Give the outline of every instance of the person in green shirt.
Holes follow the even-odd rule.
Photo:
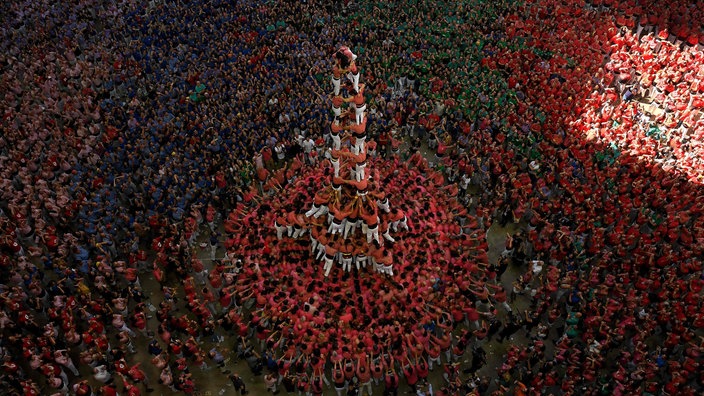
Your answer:
[[[566,320],[566,324],[576,326],[580,323],[581,319],[581,312],[576,311],[573,311],[569,312],[568,317]]]
[[[576,338],[579,334],[579,332],[576,327],[577,326],[570,326],[572,325],[568,326],[565,332],[568,338],[572,339]]]

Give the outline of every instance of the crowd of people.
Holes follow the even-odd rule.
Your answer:
[[[218,367],[241,393],[247,392],[243,379],[227,371],[227,358],[244,359],[269,388],[319,395],[327,385],[341,394],[371,393],[380,385],[388,395],[407,385],[417,394],[699,394],[702,390],[702,305],[704,229],[701,150],[702,130],[701,4],[628,1],[368,2],[337,4],[319,1],[179,1],[13,0],[2,10],[2,132],[0,136],[0,297],[0,319],[3,390],[10,394],[140,394],[160,387],[193,395],[198,387],[192,369]],[[363,94],[368,120],[366,169],[408,221],[408,231],[384,242],[394,257],[393,276],[381,276],[362,268],[323,274],[310,251],[311,238],[279,239],[272,225],[282,212],[306,214],[333,165],[324,146],[334,139],[330,124],[333,54],[344,43],[356,54]],[[493,223],[522,225],[496,264],[489,264],[485,232]],[[509,347],[499,366],[484,371],[483,345],[495,335]],[[512,262],[523,273],[508,291],[501,275]],[[434,389],[424,382],[435,367],[442,367],[444,382]],[[136,343],[148,344],[151,362],[134,359]],[[529,338],[528,344],[508,342],[521,328]],[[513,299],[526,299],[530,307],[518,313]],[[159,285],[150,298],[144,284]],[[429,162],[419,149],[433,149]],[[199,250],[210,247],[209,260]]]
[[[702,166],[698,161],[697,135],[701,134],[698,85],[701,51],[691,42],[679,42],[664,32],[668,25],[643,26],[628,24],[615,3],[587,6],[572,2],[551,7],[532,7],[530,17],[510,16],[507,31],[517,46],[498,49],[485,63],[507,75],[509,82],[526,96],[544,103],[518,103],[516,130],[498,138],[504,149],[517,147],[515,133],[527,135],[529,142],[517,145],[527,155],[528,195],[518,194],[511,209],[528,222],[529,255],[550,265],[542,270],[539,284],[529,271],[516,284],[517,293],[528,284],[535,312],[557,329],[555,340],[546,332],[525,348],[515,347],[501,370],[507,385],[518,377],[528,391],[539,392],[556,384],[566,393],[640,394],[696,394],[701,392],[700,364],[701,336],[701,259],[702,223],[700,211]],[[544,341],[551,340],[556,349],[553,357],[545,358]],[[514,178],[510,163],[496,173]],[[515,189],[527,184],[518,177],[508,183]],[[542,51],[524,47],[531,42]],[[686,18],[675,22],[687,25]],[[685,89],[680,83],[690,80]]]

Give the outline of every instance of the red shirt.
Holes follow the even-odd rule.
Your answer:
[[[102,395],[107,396],[117,396],[117,392],[115,387],[106,385],[100,388],[101,392]]]
[[[125,389],[126,391],[128,396],[141,396],[141,392],[138,387],[134,385],[127,384],[125,385]]]
[[[406,378],[407,383],[411,386],[415,385],[418,381],[418,377],[415,366],[411,365],[403,368],[403,371]]]
[[[360,107],[364,105],[364,97],[362,92],[361,91],[356,95],[354,96],[353,101],[357,107]]]
[[[398,387],[398,385],[399,381],[397,376],[393,374],[387,374],[384,379],[385,379],[385,384],[388,389],[394,389]]]

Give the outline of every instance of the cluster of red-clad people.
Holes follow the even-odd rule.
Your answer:
[[[567,394],[697,394],[702,391],[702,325],[702,244],[704,237],[701,148],[701,108],[702,50],[696,39],[700,28],[692,15],[702,15],[699,5],[678,3],[660,13],[633,2],[533,2],[529,13],[507,16],[507,35],[523,44],[532,42],[532,47],[500,49],[483,61],[487,66],[507,73],[509,88],[521,91],[531,102],[520,103],[511,123],[517,130],[490,139],[498,153],[496,178],[509,177],[507,189],[513,190],[514,214],[529,222],[526,234],[532,256],[548,264],[536,278],[533,266],[516,282],[514,292],[531,291],[533,308],[548,326],[548,330],[527,347],[513,346],[499,372],[503,377],[501,386],[515,385],[521,392],[538,394],[547,389],[559,389]],[[529,133],[529,144],[519,146],[528,157],[529,193],[517,188],[526,184],[512,161],[516,133]],[[546,354],[545,340],[553,341],[554,353]],[[674,12],[682,7],[690,12]]]

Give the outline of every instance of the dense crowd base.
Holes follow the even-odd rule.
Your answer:
[[[349,2],[120,1],[80,0],[64,2],[12,1],[4,7],[1,46],[0,237],[0,317],[3,391],[12,394],[140,394],[159,384],[190,395],[197,391],[190,370],[207,365],[223,366],[228,357],[202,340],[220,341],[224,331],[241,336],[241,357],[267,373],[271,387],[296,381],[303,391],[320,395],[320,381],[339,385],[341,369],[352,394],[371,377],[413,385],[440,356],[448,377],[446,393],[701,395],[704,312],[702,305],[704,228],[702,178],[701,4],[680,2],[571,1]],[[275,210],[309,203],[319,186],[312,168],[327,167],[323,144],[328,138],[332,54],[343,43],[358,55],[370,124],[369,136],[377,145],[379,171],[400,206],[409,213],[409,233],[392,244],[399,265],[390,278],[360,270],[347,276],[334,268],[327,283],[309,250],[309,239],[279,241],[271,228]],[[531,339],[527,345],[512,345],[489,382],[458,374],[451,363],[470,350],[481,363],[481,340],[494,332],[509,334],[527,326]],[[525,224],[498,263],[488,263],[483,233],[493,222]],[[509,291],[495,281],[509,260],[525,272]],[[202,239],[213,254],[226,243],[227,260],[204,263],[194,253]],[[149,338],[152,362],[135,362],[132,339]],[[530,308],[510,316],[512,294],[530,297]],[[142,282],[157,280],[163,289],[149,300],[143,295]],[[436,153],[428,165],[416,151],[426,145]],[[160,378],[146,378],[144,366],[154,365]],[[245,382],[232,376],[233,387],[244,392]],[[186,299],[188,312],[173,310]]]

